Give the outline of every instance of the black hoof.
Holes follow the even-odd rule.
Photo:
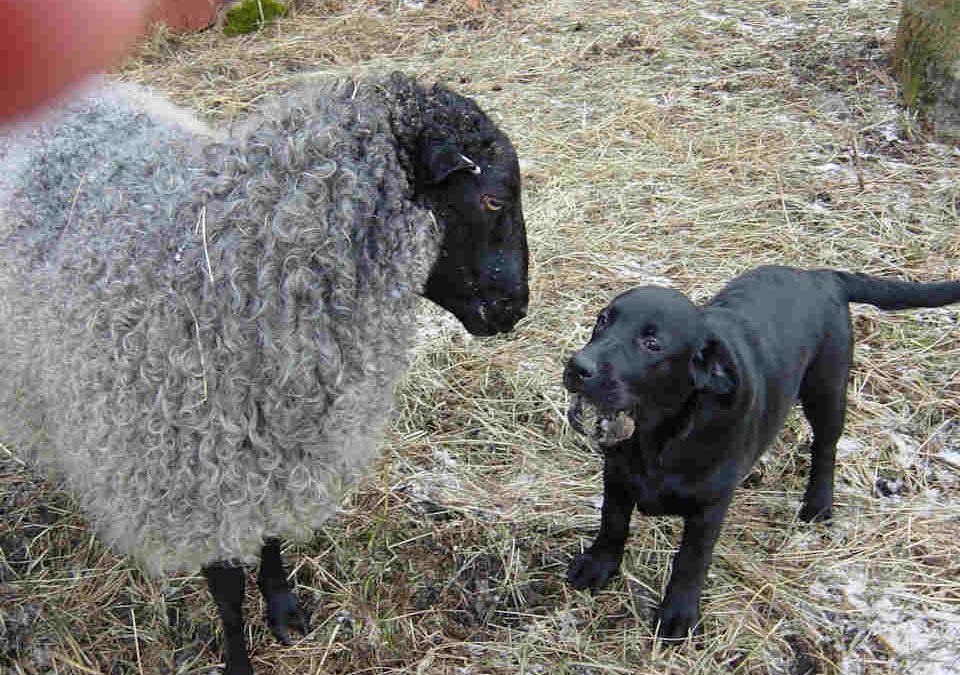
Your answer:
[[[292,644],[290,634],[291,630],[303,635],[308,634],[308,626],[305,614],[300,607],[295,593],[287,591],[270,594],[267,600],[267,615],[269,628],[278,641],[286,646]]]

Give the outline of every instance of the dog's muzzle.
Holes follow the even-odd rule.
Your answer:
[[[593,427],[592,432],[588,431],[584,423],[584,396],[573,392],[570,397],[567,415],[568,421],[573,429],[579,433],[588,436],[597,442],[602,449],[609,448],[630,438],[633,434],[636,426],[633,418],[627,411],[621,411],[612,414],[602,413],[591,403],[587,402],[595,417],[591,424],[587,424]]]

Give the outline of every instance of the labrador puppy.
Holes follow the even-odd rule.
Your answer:
[[[826,520],[832,513],[835,450],[844,425],[847,380],[852,356],[852,334],[848,302],[868,303],[886,310],[940,306],[960,301],[960,282],[912,283],[829,270],[803,270],[780,266],[763,266],[736,278],[705,306],[696,306],[675,290],[646,285],[621,294],[599,314],[590,342],[568,360],[563,384],[572,394],[571,423],[579,428],[582,402],[595,406],[603,430],[597,433],[604,452],[604,495],[599,533],[591,546],[569,564],[568,581],[577,589],[602,587],[619,570],[633,507],[647,515],[678,515],[684,517],[684,530],[665,595],[657,615],[659,638],[680,640],[699,625],[699,600],[712,553],[735,488],[777,434],[797,398],[812,428],[811,469],[799,517],[806,521]]]

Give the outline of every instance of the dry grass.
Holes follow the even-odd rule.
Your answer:
[[[518,332],[505,339],[473,340],[439,311],[425,307],[423,337],[414,368],[401,386],[382,461],[343,512],[312,544],[288,549],[302,599],[312,616],[312,634],[288,649],[274,643],[263,626],[259,598],[250,590],[254,665],[264,673],[570,674],[843,673],[960,673],[960,424],[960,312],[956,308],[891,314],[855,307],[858,347],[850,392],[850,413],[838,468],[838,506],[832,527],[801,525],[795,518],[805,475],[807,426],[796,416],[734,502],[710,575],[704,606],[706,635],[701,642],[667,650],[652,642],[649,621],[679,535],[678,521],[637,517],[622,574],[606,591],[575,593],[562,583],[568,559],[588,543],[597,526],[600,460],[565,428],[560,374],[563,357],[585,340],[595,312],[615,293],[648,280],[667,282],[702,301],[738,273],[764,262],[837,267],[930,280],[958,276],[958,151],[935,143],[898,107],[888,65],[899,5],[895,0],[540,0],[486,3],[476,12],[459,0],[442,0],[419,10],[378,3],[308,3],[265,34],[231,40],[214,33],[185,38],[157,35],[122,75],[160,88],[215,120],[230,119],[307,71],[345,72],[399,68],[449,81],[494,112],[522,154],[533,265],[533,310]],[[0,668],[5,673],[206,673],[219,655],[212,605],[199,578],[152,581],[101,547],[67,496],[37,482],[10,454],[0,449]]]

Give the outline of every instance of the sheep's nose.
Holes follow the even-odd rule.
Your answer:
[[[528,302],[517,303],[511,300],[504,300],[495,303],[501,315],[505,317],[509,317],[518,320],[526,316],[528,308]]]
[[[517,322],[526,315],[528,306],[526,302],[517,303],[509,299],[499,299],[487,303],[488,314],[491,324],[500,332],[506,332],[512,329]]]

